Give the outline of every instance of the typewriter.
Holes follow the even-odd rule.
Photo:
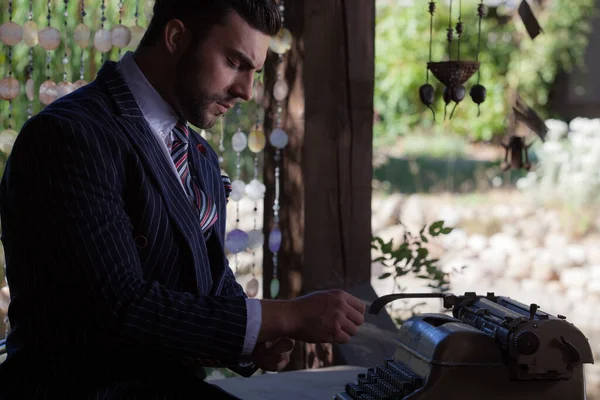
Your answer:
[[[587,337],[562,315],[554,316],[540,310],[536,304],[527,305],[493,293],[456,295],[449,293],[429,293],[425,294],[397,294],[380,297],[370,305],[369,313],[376,314],[389,302],[402,298],[441,298],[445,309],[452,309],[452,316],[444,314],[423,314],[410,318],[400,328],[396,339],[397,347],[393,357],[359,375],[356,381],[345,385],[345,391],[336,394],[333,400],[436,400],[441,399],[458,400],[535,399],[554,400],[578,400],[586,398],[583,363],[593,363],[593,356]]]

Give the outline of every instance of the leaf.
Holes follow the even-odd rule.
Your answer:
[[[440,233],[446,235],[450,233],[455,229],[453,228],[447,227],[440,229]]]
[[[432,223],[429,228],[429,234],[434,237],[439,235],[439,233],[443,227],[443,221],[435,221],[437,222]]]
[[[387,272],[382,274],[377,278],[381,279],[385,279],[391,276],[393,274],[389,272]]]

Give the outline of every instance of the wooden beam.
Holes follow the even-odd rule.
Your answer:
[[[291,92],[282,107],[282,127],[290,136],[290,143],[283,153],[281,174],[280,225],[284,236],[278,259],[281,287],[280,298],[292,298],[315,290],[337,288],[347,289],[370,281],[371,200],[375,11],[375,2],[371,0],[286,0],[285,24],[294,36],[294,45],[281,67]],[[333,362],[331,346],[301,346],[292,363],[291,369],[325,366]],[[273,224],[272,206],[274,197],[274,151],[270,146],[265,153],[265,180],[267,187],[264,224],[266,238]],[[268,298],[273,268],[272,254],[265,248],[263,271],[264,298]],[[266,65],[265,86],[270,93],[276,78],[277,57],[270,53]],[[268,135],[273,128],[276,106],[272,100],[266,106],[265,131]]]

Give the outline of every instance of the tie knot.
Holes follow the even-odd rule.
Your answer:
[[[180,119],[175,126],[175,128],[181,132],[186,138],[190,135],[190,132],[188,131],[187,122],[184,122],[186,121]]]
[[[186,121],[180,120],[179,120],[173,130],[176,134],[176,136],[179,136],[179,139],[185,141],[186,143],[189,136],[189,132]]]

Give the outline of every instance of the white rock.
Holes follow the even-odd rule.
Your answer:
[[[403,197],[400,193],[395,193],[386,198],[379,201],[376,207],[371,211],[373,212],[372,219],[372,228],[373,232],[377,231],[391,225],[397,225],[399,221],[399,218],[403,203]]]
[[[480,260],[482,264],[489,273],[493,276],[501,276],[506,268],[506,254],[504,251],[493,248],[487,248],[482,251],[480,256]]]
[[[544,241],[545,247],[551,249],[564,249],[568,244],[568,239],[565,235],[561,234],[551,234],[547,235]]]
[[[520,252],[518,253],[513,253],[508,256],[506,275],[508,277],[520,279],[531,277],[532,265],[534,257],[533,253],[529,252]]]
[[[493,235],[489,240],[489,247],[502,251],[509,254],[514,253],[518,253],[520,249],[519,243],[515,237],[502,233],[498,233]]]
[[[427,223],[432,221],[426,221],[423,209],[421,197],[417,195],[411,195],[406,201],[401,211],[400,218],[403,224],[405,224],[410,231],[417,232]]]
[[[464,230],[456,228],[450,234],[441,236],[439,240],[440,242],[445,248],[455,250],[459,250],[463,249],[467,246],[469,237],[467,233]]]
[[[585,267],[588,271],[589,275],[589,278],[591,281],[596,280],[600,280],[600,265],[589,265],[591,266]]]
[[[600,279],[593,279],[595,280],[591,280],[587,285],[587,292],[591,294],[600,295]]]
[[[591,264],[593,264],[600,265],[600,246],[597,245],[599,244],[592,244],[585,246],[585,250],[587,262]]]
[[[521,282],[521,287],[524,292],[529,294],[535,297],[535,294],[540,292],[543,290],[543,286],[541,282],[533,279],[523,279]]]
[[[468,247],[473,250],[477,252],[481,252],[483,250],[487,247],[488,242],[487,238],[483,235],[479,234],[474,234],[469,237],[467,244]]]
[[[565,289],[559,281],[551,281],[546,283],[545,282],[544,289],[545,291],[551,294],[559,294],[564,293]]]
[[[538,249],[533,259],[531,273],[531,278],[540,281],[548,281],[556,279],[556,270],[554,266],[554,261],[552,257],[552,253],[545,249]]]
[[[582,301],[585,297],[585,293],[583,289],[582,288],[574,287],[568,287],[566,293],[566,298],[571,301]],[[579,307],[578,306],[574,309],[577,311]]]
[[[588,269],[574,267],[566,269],[560,272],[560,281],[568,290],[572,289],[576,289],[583,292],[583,288],[587,285],[589,277]]]
[[[444,221],[444,225],[454,227],[458,225],[461,219],[461,215],[455,207],[448,206],[444,206],[438,211],[437,211],[435,219]]]
[[[580,245],[573,244],[566,247],[566,252],[567,256],[572,265],[579,266],[583,265],[586,261],[586,250],[584,246]]]

